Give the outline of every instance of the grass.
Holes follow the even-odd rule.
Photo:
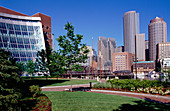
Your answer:
[[[153,102],[151,102],[144,100],[133,98],[121,96],[113,95],[102,94],[98,93],[84,92],[42,92],[45,93],[52,103],[52,111],[144,111],[142,110],[149,111],[155,110],[159,111],[160,110],[167,111],[169,110],[169,106],[164,104]]]
[[[55,79],[47,79],[49,80],[41,79],[25,79],[26,83],[30,85],[39,85],[40,87],[49,86],[57,86],[70,85],[70,80],[68,79],[57,79],[59,80]],[[88,80],[76,79],[72,79],[72,85],[85,84],[89,84],[90,82],[94,83],[98,81],[94,80]]]

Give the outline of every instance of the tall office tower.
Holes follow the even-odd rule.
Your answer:
[[[145,40],[145,60],[148,61],[149,61],[149,41],[147,40]]]
[[[139,61],[145,61],[145,34],[144,33],[142,34],[136,34],[136,56]]]
[[[163,21],[163,18],[155,17],[157,18],[155,18],[150,21],[149,28],[149,51],[150,61],[155,61],[156,59],[156,45],[159,43],[167,42],[167,26],[166,22]]]
[[[116,46],[116,42],[114,38],[99,37],[98,44],[98,57],[99,61],[98,59],[99,68],[100,70],[100,62],[101,64],[101,70],[110,70],[112,67],[112,53],[116,52],[115,51]]]
[[[13,57],[17,59],[17,61],[25,62],[29,60],[35,60],[37,57],[37,52],[41,50],[41,49],[45,49],[45,42],[44,37],[41,20],[43,19],[40,17],[36,17],[30,16],[14,11],[0,6],[0,48],[2,48],[11,52],[13,56]]]
[[[126,12],[123,17],[123,21],[124,37],[124,48],[125,52],[128,52],[136,54],[135,53],[135,35],[138,34],[139,34],[139,13],[136,13],[136,11],[128,11],[130,12]]]

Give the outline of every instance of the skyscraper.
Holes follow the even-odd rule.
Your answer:
[[[112,66],[112,53],[116,52],[115,51],[116,46],[116,42],[114,38],[99,37],[98,44],[98,58],[101,59],[101,68],[103,70],[109,70]],[[100,60],[98,61],[99,63],[100,61]]]
[[[135,35],[138,34],[139,34],[139,13],[136,13],[136,11],[128,11],[130,12],[126,12],[123,17],[123,21],[124,35],[124,48],[125,52],[135,53]]]
[[[145,34],[144,33],[142,34],[136,34],[135,38],[136,36],[136,56],[139,61],[145,61]]]
[[[149,28],[149,51],[150,61],[155,61],[156,59],[156,45],[159,43],[167,42],[167,26],[166,22],[163,21],[163,18],[155,17],[157,18],[155,18],[150,21]]]

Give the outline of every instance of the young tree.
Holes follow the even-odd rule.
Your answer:
[[[43,49],[40,51],[38,51],[37,55],[38,59],[37,57],[36,62],[38,66],[39,71],[38,69],[38,71],[42,73],[42,74],[46,76],[46,80],[47,79],[48,73],[49,72],[47,58],[47,54],[45,50]]]
[[[16,64],[17,68],[17,72],[19,76],[23,75],[24,73],[25,68],[24,67],[24,63],[20,62],[17,62]]]
[[[36,67],[36,63],[31,60],[29,61],[27,61],[25,67],[25,69],[28,74],[32,74],[33,75],[36,71],[37,73]]]
[[[74,30],[73,24],[72,26],[71,23],[68,22],[65,26],[64,28],[67,32],[67,34],[62,36],[59,36],[59,38],[57,38],[58,44],[60,48],[58,51],[59,53],[60,58],[61,56],[61,60],[63,63],[64,67],[61,68],[63,68],[67,71],[71,72],[70,73],[71,85],[71,92],[72,90],[72,75],[71,71],[75,71],[76,69],[80,68],[80,64],[83,63],[87,62],[85,61],[88,57],[87,55],[89,51],[86,46],[85,44],[81,44],[81,40],[83,39],[83,35],[79,35],[78,33],[75,37]]]
[[[21,80],[19,75],[17,73],[17,68],[13,58],[10,57],[10,52],[6,51],[2,49],[0,49],[0,110],[7,111],[16,111],[20,110],[19,103],[19,99],[21,99],[23,95],[23,90],[21,85],[23,85],[23,81]]]

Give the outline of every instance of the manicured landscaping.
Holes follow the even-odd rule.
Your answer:
[[[136,80],[126,79],[122,80],[114,79],[113,80],[109,80],[105,83],[101,83],[99,82],[94,85],[93,88],[102,89],[118,90],[127,91],[142,93],[161,94],[159,95],[170,95],[170,91],[169,84],[168,82],[164,82],[156,80]]]
[[[149,111],[156,110],[161,110],[168,111],[169,106],[164,104],[154,102],[150,102],[145,100],[127,97],[115,95],[110,95],[97,93],[87,92],[54,92],[50,91],[52,92],[42,92],[49,98],[52,103],[52,111],[117,111],[121,110],[128,111],[136,111],[151,110]]]
[[[25,79],[26,83],[32,85],[39,85],[40,87],[49,86],[57,86],[70,85],[70,79],[52,79],[52,78],[47,80],[45,79]],[[90,80],[78,79],[72,79],[72,85],[85,84],[89,84],[90,82],[94,83],[98,81],[94,80]]]

